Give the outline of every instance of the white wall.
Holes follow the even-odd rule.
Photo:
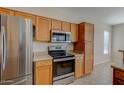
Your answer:
[[[117,51],[121,49],[124,50],[124,23],[122,24],[120,24],[112,26],[112,61],[115,62],[122,62],[122,53],[121,53]]]
[[[95,24],[94,39],[94,65],[106,62],[109,62],[111,59],[111,27],[105,24]],[[104,55],[104,32],[105,30],[110,32],[110,53],[106,55],[105,53]]]

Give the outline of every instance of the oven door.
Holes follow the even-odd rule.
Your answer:
[[[70,59],[72,60],[67,60],[63,61],[53,62],[53,77],[56,78],[54,77],[66,76],[71,75],[73,73],[74,74],[75,65],[74,67],[75,62],[75,59]]]

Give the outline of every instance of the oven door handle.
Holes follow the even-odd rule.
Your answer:
[[[66,58],[54,59],[54,62],[59,62],[64,61],[75,60],[75,57],[70,57]]]

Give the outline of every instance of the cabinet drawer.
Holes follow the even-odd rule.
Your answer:
[[[119,79],[124,80],[124,72],[117,70],[115,70],[115,77]]]
[[[124,81],[118,79],[114,79],[114,85],[124,85]]]
[[[42,66],[52,65],[52,60],[42,60],[44,61],[40,61],[36,62],[35,66],[37,67]]]

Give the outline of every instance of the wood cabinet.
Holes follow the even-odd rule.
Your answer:
[[[51,23],[51,19],[38,16],[36,18],[36,32],[35,36],[36,40],[41,41],[45,41],[43,42],[47,41],[46,42],[50,41],[50,37]]]
[[[85,59],[85,74],[91,73],[93,70],[93,43],[91,42],[85,42],[85,48],[84,52],[85,56],[84,61]]]
[[[31,19],[33,23],[33,39],[37,41],[49,42],[50,40],[50,32],[51,30],[55,30],[71,32],[72,42],[77,42],[78,40],[78,25],[76,24],[72,24],[68,22],[57,20],[43,17],[39,16],[24,12],[17,11],[9,9],[4,8],[0,8],[0,13],[11,15],[21,17],[28,19]],[[89,30],[91,30],[87,28],[91,26],[90,25],[85,28]],[[86,34],[88,34],[87,32]]]
[[[52,60],[41,60],[43,61],[35,62],[34,65],[34,84],[39,85],[48,85],[52,84]]]
[[[11,9],[0,8],[0,13],[10,15],[14,15],[14,11],[10,10]]]
[[[124,85],[124,71],[123,71],[119,69],[113,68],[113,85]]]
[[[52,28],[50,29],[55,30],[61,30],[62,26],[60,25],[62,25],[61,21],[52,19]]]
[[[76,56],[75,65],[75,78],[78,78],[84,75],[84,63],[83,56],[81,54],[80,56]]]
[[[35,15],[30,14],[22,12],[16,11],[15,12],[15,16],[23,17],[24,18],[31,19],[34,26],[36,23],[36,19]]]
[[[82,51],[84,53],[84,57],[85,71],[84,70],[85,74],[88,74],[92,72],[93,71],[93,67],[94,53],[94,25],[89,23],[84,22],[78,25],[78,43],[77,41],[74,45],[74,49],[80,51]]]
[[[64,22],[63,20],[62,25],[62,31],[69,32],[70,32],[71,27],[69,26],[71,26],[69,22]]]
[[[85,31],[84,34],[85,32],[84,39],[86,41],[93,41],[94,39],[94,25],[92,24],[86,23],[82,24],[84,25],[84,29]]]
[[[77,42],[78,40],[78,25],[76,24],[71,24],[71,41],[73,42]]]

